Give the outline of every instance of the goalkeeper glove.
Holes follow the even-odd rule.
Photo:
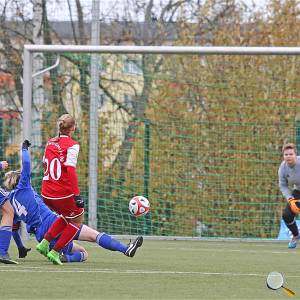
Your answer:
[[[84,202],[80,195],[75,195],[74,198],[75,198],[76,206],[79,208],[84,208]]]
[[[27,139],[25,140],[24,141],[22,145],[22,149],[24,149],[28,150],[29,146],[31,146],[31,144]]]
[[[288,202],[290,206],[291,210],[294,214],[299,214],[300,212],[300,202],[299,200],[292,197],[288,199]]]
[[[20,258],[24,258],[26,257],[28,252],[31,251],[31,248],[21,247],[19,249],[18,247],[19,257]]]

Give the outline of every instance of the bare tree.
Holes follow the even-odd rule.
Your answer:
[[[155,5],[154,0],[146,1],[131,1],[129,0],[124,2],[124,14],[122,18],[118,14],[114,16],[114,22],[110,28],[112,31],[110,35],[112,37],[119,36],[118,44],[128,43],[138,45],[163,45],[171,42],[176,44],[176,38],[181,32],[180,21],[187,21],[195,17],[193,11],[199,9],[200,4],[194,1],[186,0],[180,0],[176,1],[170,0],[159,6]],[[141,92],[137,93],[128,82],[129,89],[133,89],[134,95],[130,112],[121,105],[119,101],[109,94],[110,100],[122,110],[126,113],[130,114],[130,121],[128,125],[125,129],[124,137],[113,165],[119,169],[117,182],[122,186],[124,183],[130,155],[132,151],[133,144],[133,140],[140,126],[145,120],[145,110],[148,104],[154,85],[154,78],[161,70],[163,58],[155,55],[141,55],[141,59],[136,61],[137,67],[142,70],[143,78],[143,84]],[[111,191],[110,177],[104,185],[103,195],[108,198]],[[108,36],[107,44],[116,43],[116,40],[110,40]],[[106,92],[108,91],[102,83],[101,88]],[[121,30],[121,34],[116,34]]]

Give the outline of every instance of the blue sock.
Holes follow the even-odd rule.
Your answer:
[[[86,260],[86,256],[85,256],[84,252],[79,251],[77,252],[72,253],[68,254],[65,254],[65,256],[68,262],[81,262]]]
[[[22,241],[18,230],[14,230],[13,232],[12,230],[12,235],[15,242],[18,248],[20,248],[24,247],[24,245]]]
[[[128,246],[123,244],[117,240],[113,239],[112,237],[105,233],[99,233],[96,239],[97,244],[106,249],[113,251],[118,251],[124,253],[125,253],[128,248]]]
[[[0,226],[0,255],[7,255],[8,253],[8,249],[9,247],[12,234],[12,226]]]

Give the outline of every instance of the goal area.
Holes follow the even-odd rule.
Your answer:
[[[277,238],[283,209],[285,202],[278,188],[277,170],[281,162],[281,148],[284,142],[294,142],[300,151],[300,57],[300,47],[222,47],[116,46],[24,45],[23,91],[23,120],[17,124],[23,137],[32,140],[31,156],[33,168],[32,181],[34,187],[39,191],[42,179],[42,159],[44,146],[48,138],[56,135],[56,119],[63,113],[73,114],[77,121],[77,130],[74,137],[81,144],[77,170],[81,194],[86,202],[85,222],[101,231],[117,235],[145,235],[158,237],[215,238]],[[136,218],[129,214],[128,202],[135,195],[142,195],[150,199],[151,212],[144,217]]]

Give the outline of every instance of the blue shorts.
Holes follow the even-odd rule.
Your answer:
[[[44,219],[43,222],[38,228],[35,233],[36,238],[39,243],[43,238],[45,234],[49,229],[50,227],[55,221],[58,217],[57,215],[53,214],[51,214]],[[72,241],[66,245],[62,250],[63,253],[66,254],[71,253],[73,248],[73,241]],[[57,241],[59,237],[57,237],[57,238],[51,241],[50,244],[50,249],[52,249]],[[80,229],[74,238],[74,240],[77,240],[81,230],[82,226],[81,227]]]
[[[5,190],[0,187],[0,209],[8,199],[8,195],[9,193],[5,191]]]
[[[43,221],[37,229],[35,233],[36,238],[39,243],[43,238],[45,234],[48,230],[50,227],[58,217],[57,215],[53,214],[48,214],[50,215],[43,219]]]
[[[4,202],[9,201],[9,199],[5,197],[0,197],[0,208],[2,208],[2,206],[6,203]]]

